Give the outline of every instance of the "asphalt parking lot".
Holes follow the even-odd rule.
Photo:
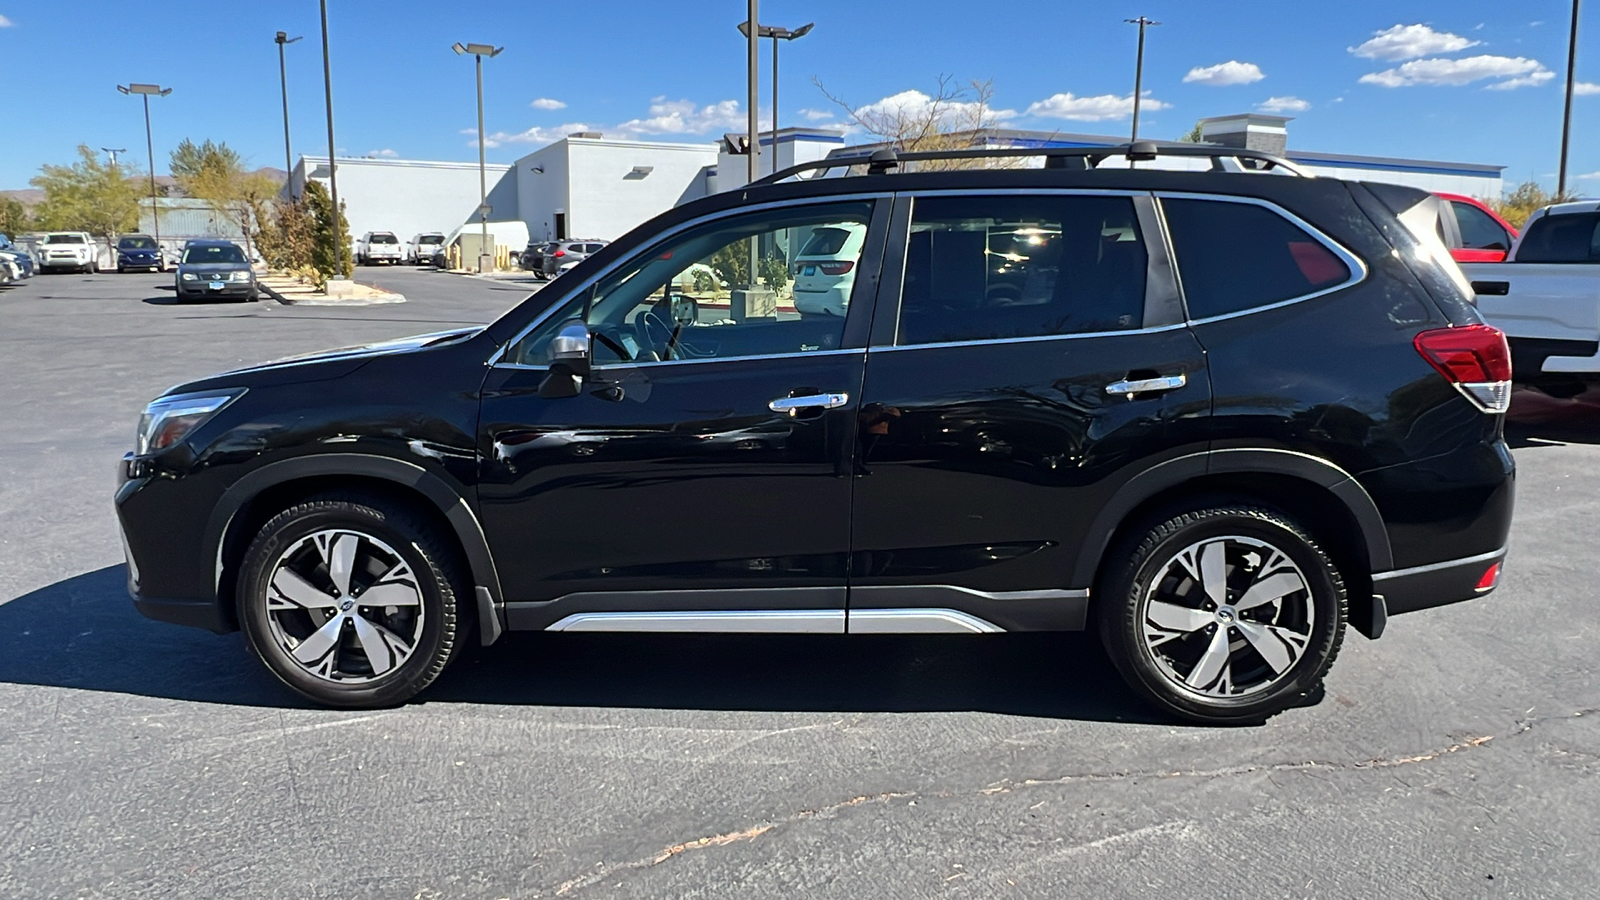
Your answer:
[[[167,275],[43,276],[0,292],[0,897],[877,897],[928,896],[1505,897],[1600,896],[1600,684],[1594,660],[1599,641],[1600,425],[1580,420],[1515,429],[1520,498],[1503,587],[1489,599],[1396,618],[1380,642],[1349,636],[1321,701],[1248,729],[1195,729],[1152,718],[1084,636],[801,638],[514,635],[458,664],[411,706],[377,713],[310,709],[248,660],[241,639],[144,621],[128,602],[110,494],[141,406],[171,384],[248,362],[484,321],[522,299],[528,287],[397,268],[358,276],[405,293],[410,303],[356,308],[173,304]]]

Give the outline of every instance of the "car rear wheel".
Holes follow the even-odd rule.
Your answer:
[[[313,701],[330,706],[364,708],[404,703],[440,675],[459,645],[457,599],[466,594],[455,555],[428,522],[404,506],[381,499],[331,493],[307,500],[275,516],[263,527],[248,550],[240,582],[239,618],[251,651],[282,683]]]
[[[1124,559],[1101,584],[1100,637],[1110,657],[1130,687],[1157,706],[1186,719],[1211,724],[1255,723],[1297,704],[1317,689],[1340,648],[1346,623],[1346,592],[1338,570],[1305,529],[1281,513],[1251,505],[1228,505],[1190,510],[1136,533],[1107,559]]]

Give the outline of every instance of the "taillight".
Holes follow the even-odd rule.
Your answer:
[[[1501,572],[1502,564],[1498,562],[1488,568],[1475,587],[1475,591],[1481,593],[1494,589],[1497,585]]]
[[[559,249],[554,252],[553,257],[558,258],[566,255],[566,250]]]
[[[830,262],[817,263],[817,268],[820,274],[832,277],[842,276],[850,272],[854,266],[854,261],[834,261]]]
[[[1504,413],[1509,406],[1512,372],[1510,354],[1504,333],[1489,325],[1480,324],[1424,331],[1415,336],[1414,345],[1420,355],[1482,410],[1493,413]]]

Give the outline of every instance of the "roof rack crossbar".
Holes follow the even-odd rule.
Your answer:
[[[774,184],[808,172],[822,172],[866,166],[870,174],[885,174],[909,162],[936,160],[1044,157],[1046,168],[1069,168],[1068,159],[1082,159],[1091,170],[1110,158],[1118,157],[1131,160],[1148,160],[1162,157],[1201,158],[1212,160],[1212,171],[1265,171],[1275,169],[1297,177],[1314,177],[1299,166],[1280,156],[1250,149],[1196,145],[1190,146],[1160,146],[1142,141],[1137,143],[1098,147],[1038,148],[972,148],[932,151],[898,152],[889,148],[878,149],[870,154],[833,157],[795,165],[758,179],[753,185]],[[1223,160],[1231,161],[1233,165],[1224,165]]]

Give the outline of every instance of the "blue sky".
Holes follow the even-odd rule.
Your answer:
[[[1557,161],[1569,0],[1347,0],[1339,4],[1171,0],[1130,0],[1125,4],[1020,0],[1004,4],[924,0],[916,4],[826,0],[764,0],[762,21],[792,27],[815,20],[815,32],[782,48],[782,125],[824,125],[842,118],[811,78],[856,105],[917,102],[913,91],[931,92],[940,75],[993,81],[995,107],[1011,127],[1112,134],[1126,131],[1136,32],[1121,19],[1143,13],[1164,23],[1148,33],[1142,134],[1174,139],[1201,117],[1261,109],[1291,116],[1289,143],[1300,149],[1507,165],[1507,186],[1531,178],[1553,185]],[[575,127],[661,140],[708,140],[743,127],[744,47],[735,26],[745,15],[743,0],[589,0],[579,4],[469,3],[431,4],[330,0],[336,137],[341,154],[475,160],[473,62],[450,52],[452,41],[504,44],[505,54],[485,63],[486,131],[495,137],[488,159],[507,163]],[[283,164],[276,30],[306,38],[288,47],[291,119],[295,152],[326,153],[318,11],[315,0],[148,0],[138,3],[79,0],[72,8],[0,0],[0,79],[14,102],[0,131],[0,189],[24,188],[42,163],[69,161],[77,144],[129,148],[134,159],[145,156],[139,101],[115,92],[117,82],[156,82],[174,91],[151,102],[159,172],[170,149],[184,137],[225,141],[256,166]],[[1589,4],[1577,75],[1593,93],[1576,97],[1571,171],[1584,193],[1600,194],[1600,12]],[[763,44],[763,114],[770,91]]]

